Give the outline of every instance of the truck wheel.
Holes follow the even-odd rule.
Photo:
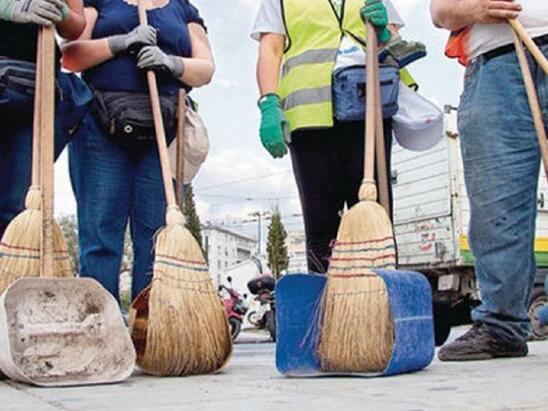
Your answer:
[[[273,342],[276,342],[276,327],[275,316],[275,312],[271,310],[270,310],[265,313],[266,321],[266,326]]]
[[[451,330],[451,308],[444,304],[434,303],[434,323],[435,345],[439,347],[443,345],[447,340],[450,334]]]
[[[548,326],[541,326],[537,315],[537,311],[543,307],[548,305],[548,297],[545,292],[543,287],[539,286],[534,288],[529,307],[529,315],[531,320],[532,330],[531,340],[536,340],[536,341],[548,339]]]

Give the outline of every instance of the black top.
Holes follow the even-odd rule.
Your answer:
[[[34,62],[36,61],[37,33],[38,26],[33,24],[21,24],[0,20],[0,56],[8,57],[13,59]]]

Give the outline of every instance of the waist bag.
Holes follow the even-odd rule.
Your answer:
[[[333,99],[335,115],[336,119],[340,121],[361,121],[365,119],[366,101],[366,83],[367,83],[365,66],[361,65],[356,65],[337,69],[333,74]],[[388,118],[392,117],[398,111],[399,69],[390,65],[380,65],[380,70],[379,74],[380,80],[381,94],[383,117]]]
[[[95,90],[92,110],[102,130],[111,137],[116,144],[131,154],[141,154],[156,146],[156,141],[152,111],[149,95],[144,93],[126,92],[104,92]],[[161,109],[166,135],[170,135],[174,133],[176,127],[177,107],[177,96],[170,97],[160,96]]]
[[[0,58],[0,88],[2,92],[6,89],[9,89],[24,95],[33,96],[35,87],[35,75],[36,77],[35,66],[33,63],[5,58]]]
[[[30,96],[34,96],[35,91],[36,69],[35,64],[30,62],[12,59],[0,56],[0,93],[7,89],[11,90],[23,95]],[[63,94],[62,89],[57,79],[55,82],[55,87],[56,97],[63,101]]]

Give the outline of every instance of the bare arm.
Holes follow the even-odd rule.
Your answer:
[[[63,38],[69,40],[75,40],[80,36],[84,29],[86,24],[84,14],[84,9],[82,0],[66,0],[66,3],[69,9],[68,16],[61,22],[56,25],[57,33]]]
[[[188,24],[192,49],[192,58],[183,58],[184,67],[184,71],[180,80],[191,87],[199,87],[207,84],[211,82],[215,69],[215,65],[211,48],[207,35],[203,27],[196,23]]]
[[[64,67],[72,71],[78,72],[83,71],[100,64],[112,58],[113,54],[110,50],[107,38],[92,40],[92,34],[98,15],[96,8],[85,8],[84,10],[86,21],[86,26],[81,36],[75,41],[65,44],[62,49],[63,51],[62,63]]]
[[[441,28],[445,28],[452,31],[456,31],[473,24],[480,23],[490,24],[503,23],[509,18],[516,18],[523,7],[512,0],[432,0],[431,5],[431,12],[433,21],[436,26]]]
[[[280,79],[280,71],[285,45],[285,36],[278,34],[272,34],[268,33],[261,36],[259,50],[259,55],[257,67],[257,80],[261,96],[272,93],[277,93]]]

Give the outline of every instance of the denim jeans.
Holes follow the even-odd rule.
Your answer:
[[[473,321],[485,324],[491,332],[508,341],[525,341],[530,333],[530,325],[527,309],[536,272],[534,245],[536,217],[536,205],[540,160],[539,146],[516,53],[510,53],[485,61],[480,57],[473,61],[466,71],[464,91],[460,101],[458,125],[461,136],[461,146],[471,215],[469,236],[471,248],[476,259],[475,270],[480,285],[482,304],[472,312]],[[544,115],[545,127],[548,127],[548,78],[539,66],[530,58],[533,75]],[[548,47],[544,46],[543,53],[548,55]]]
[[[12,219],[24,209],[24,202],[31,180],[33,113],[34,98],[21,92],[6,88],[0,95],[0,230],[0,237]],[[55,153],[56,159],[71,138],[71,134],[88,108],[88,104],[92,96],[86,85],[76,75],[64,73],[58,73],[57,78],[58,88],[56,104],[55,131]]]
[[[129,221],[134,256],[132,290],[132,300],[150,283],[152,277],[153,251],[153,236],[165,223],[166,202],[162,181],[158,152],[154,149],[137,159],[133,158],[111,141],[110,137],[102,132],[94,117],[91,113],[84,118],[74,139],[69,146],[69,159],[71,179],[78,206],[78,215],[80,254],[80,276],[95,278],[119,301],[119,276],[124,250],[124,238]]]

